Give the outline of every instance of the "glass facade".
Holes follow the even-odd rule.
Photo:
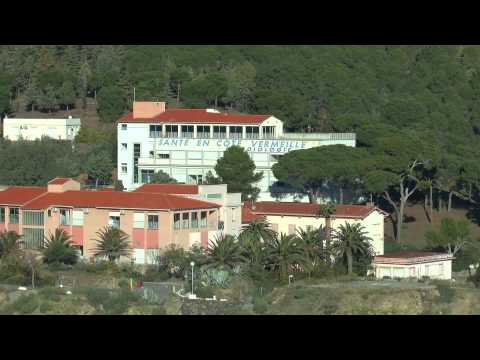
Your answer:
[[[141,152],[141,145],[139,144],[134,144],[133,155],[133,181],[134,183],[138,183],[138,175],[139,177],[138,170],[138,160],[140,156]]]
[[[23,225],[43,226],[44,224],[44,214],[43,212],[23,211]]]
[[[44,239],[44,232],[43,228],[37,229],[39,228],[24,228],[23,231],[23,239],[25,247],[25,248],[30,249],[40,249],[43,247]]]
[[[148,215],[148,229],[158,229],[159,225],[159,220],[158,215]]]
[[[9,223],[12,224],[19,224],[19,208],[9,208]]]

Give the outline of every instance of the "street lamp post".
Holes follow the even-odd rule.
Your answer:
[[[193,281],[195,280],[193,280],[194,274],[194,267],[195,263],[193,261],[190,263],[192,270],[192,289],[191,293],[193,296],[194,290],[194,285]]]

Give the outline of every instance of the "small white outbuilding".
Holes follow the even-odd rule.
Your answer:
[[[420,278],[426,276],[432,279],[436,279],[451,280],[452,276],[452,264],[453,256],[446,253],[422,252],[398,252],[375,256],[373,263],[373,271],[376,278],[381,279],[385,277],[394,278]]]

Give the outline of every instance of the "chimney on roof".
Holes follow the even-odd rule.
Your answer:
[[[166,111],[166,102],[133,102],[133,118],[151,118],[160,115]]]

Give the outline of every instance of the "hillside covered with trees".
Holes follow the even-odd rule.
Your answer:
[[[134,88],[137,100],[166,100],[169,107],[213,107],[232,112],[271,113],[284,121],[288,131],[351,131],[357,133],[358,149],[354,151],[321,148],[289,153],[273,170],[278,179],[310,197],[314,202],[325,181],[339,185],[339,199],[343,198],[343,189],[356,188],[395,214],[401,230],[405,205],[414,199],[423,201],[432,218],[433,199],[440,209],[444,203],[450,209],[453,197],[475,205],[479,203],[480,168],[477,161],[480,156],[480,46],[359,46],[255,45],[230,46],[220,45],[111,45],[1,45],[0,50],[0,113],[14,116],[16,112],[34,111],[53,112],[84,106],[94,97],[100,120],[109,125],[131,108]],[[77,142],[94,145],[99,142],[98,135],[84,128]],[[112,168],[115,161],[115,144],[108,134],[102,134],[112,144],[102,151],[103,158],[111,157]],[[2,158],[13,166],[20,162],[6,150]],[[100,157],[89,156],[91,168],[102,162]],[[108,169],[102,169],[95,178],[107,178]],[[37,179],[17,183],[42,183],[47,176]],[[61,173],[70,174],[70,169],[65,167]],[[85,160],[80,167],[88,167]]]

